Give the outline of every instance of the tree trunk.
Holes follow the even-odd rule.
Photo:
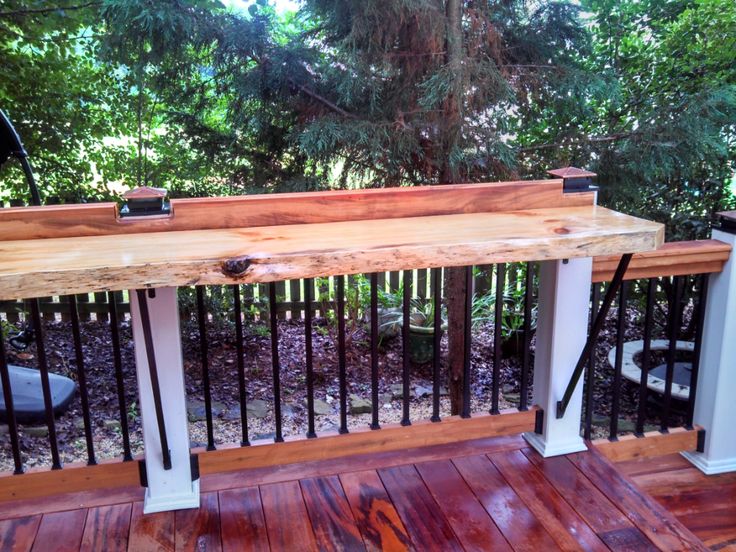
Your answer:
[[[466,286],[464,267],[454,267],[446,269],[444,295],[448,313],[448,347],[449,393],[451,401],[451,412],[454,416],[460,413],[462,406],[463,372],[465,354],[464,343],[465,318],[464,313]],[[462,99],[451,93],[445,100],[444,107],[443,151],[441,183],[455,183],[458,177],[450,162],[450,154],[456,142],[462,119],[460,109]],[[447,24],[446,51],[446,63],[450,66],[459,66],[462,61],[462,28],[461,24],[462,0],[447,0],[446,5]],[[459,70],[453,73],[459,75]]]

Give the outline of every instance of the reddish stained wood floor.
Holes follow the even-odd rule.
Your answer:
[[[24,551],[79,550],[197,550],[201,551],[280,550],[512,550],[542,552],[549,550],[706,550],[702,543],[669,513],[594,451],[544,460],[517,435],[394,452],[222,474],[203,478],[201,508],[143,516],[140,489],[123,489],[113,492],[80,493],[49,499],[0,505],[0,550]]]
[[[618,469],[629,476],[638,486],[652,496],[713,550],[736,552],[736,473],[706,476],[679,454],[621,462],[616,465]]]

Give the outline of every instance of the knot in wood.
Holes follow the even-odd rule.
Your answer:
[[[223,271],[226,275],[231,276],[240,276],[244,274],[247,270],[251,263],[251,260],[247,257],[239,257],[224,261],[223,266]]]

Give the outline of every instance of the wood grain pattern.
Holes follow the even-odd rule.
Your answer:
[[[733,508],[710,511],[706,511],[679,516],[678,519],[698,536],[708,546],[716,550],[722,550],[727,546],[736,544],[736,515]]]
[[[698,428],[688,430],[682,427],[670,428],[668,433],[663,434],[658,431],[646,432],[643,438],[639,438],[632,434],[619,437],[618,441],[612,442],[607,439],[599,439],[592,442],[596,449],[611,461],[616,462],[656,456],[661,456],[683,451],[694,451],[697,447]]]
[[[196,509],[176,510],[175,515],[175,547],[177,551],[206,552],[218,552],[222,549],[221,545],[218,497],[216,493],[203,493],[200,498],[200,507]]]
[[[265,552],[270,550],[263,510],[259,491],[257,487],[246,487],[248,488],[226,490],[219,493],[219,504],[222,544],[223,552],[238,552],[242,551]]]
[[[562,550],[585,550],[604,551],[608,549],[582,518],[549,483],[546,479],[519,450],[492,454],[488,456],[517,494],[545,527]]]
[[[718,240],[709,239],[703,240],[666,243],[654,251],[648,251],[634,254],[625,275],[626,280],[663,276],[685,275],[720,272],[731,253],[731,246]],[[611,281],[621,257],[614,255],[594,258],[592,282],[598,282]]]
[[[362,536],[367,549],[373,552],[388,550],[397,552],[410,549],[410,538],[376,471],[371,470],[340,474],[340,480],[351,508],[354,518]]]
[[[61,237],[92,236],[137,233],[249,227],[411,217],[462,213],[493,212],[507,209],[510,204],[516,209],[555,207],[590,206],[595,201],[592,193],[562,194],[562,180],[545,180],[394,188],[270,194],[229,197],[171,199],[172,217],[140,217],[136,219],[118,219],[115,203],[12,208],[0,210],[0,235],[6,240],[43,239]]]
[[[50,550],[69,551],[75,551],[79,550],[85,526],[85,522],[87,515],[87,508],[47,514],[43,515],[33,546],[33,552],[46,552]]]
[[[77,463],[65,465],[64,469],[52,471],[48,468],[35,468],[21,475],[14,475],[10,472],[0,473],[0,515],[2,515],[2,502],[45,497],[56,494],[131,486],[139,487],[139,476],[137,462],[123,462],[119,459],[101,461],[98,465],[89,466],[85,463]]]
[[[5,520],[0,520],[0,550],[10,552],[27,552],[31,550],[41,519],[41,515],[35,515],[18,518]]]
[[[496,468],[486,456],[480,455],[453,459],[453,463],[491,517],[508,542],[512,544],[515,550],[525,552],[537,552],[541,550],[553,550],[558,547],[544,527],[514,491]]]
[[[648,551],[657,549],[606,496],[601,493],[594,485],[563,456],[543,459],[536,451],[526,448],[521,451],[532,464],[539,470],[555,489],[585,521],[611,550],[635,550]]]
[[[132,504],[124,504],[92,508],[88,510],[81,544],[79,550],[85,552],[125,552],[128,548],[128,540],[132,508]]]
[[[413,466],[400,466],[378,470],[380,477],[391,499],[405,526],[415,548],[424,551],[438,551],[463,550],[450,525],[440,510],[438,505]]]
[[[416,468],[466,551],[477,550],[511,551],[512,549],[489,515],[460,475],[449,459],[417,464]]]
[[[621,473],[617,472],[611,463],[592,447],[588,452],[567,455],[571,462],[590,479],[592,483],[618,507],[660,550],[707,550],[700,540],[676,520],[674,516],[661,507],[653,498],[643,493]]]
[[[175,515],[174,511],[154,513],[143,515],[143,502],[135,502],[132,507],[128,546],[128,550],[139,552],[173,552],[175,548]]]
[[[297,552],[318,550],[314,534],[299,483],[295,481],[260,486],[269,541],[272,549]]]
[[[318,546],[319,550],[350,551],[362,551],[367,550],[365,546],[338,477],[334,475],[325,477],[305,479],[300,481],[302,492]]]
[[[117,236],[82,237],[0,242],[0,300],[148,287],[264,282],[354,273],[518,261],[569,258],[628,253],[656,249],[663,241],[663,226],[598,207],[573,207],[569,208],[453,215],[233,229],[163,232]],[[231,262],[239,266],[237,276],[233,276]]]
[[[458,416],[448,417],[438,424],[425,420],[420,420],[407,427],[398,424],[385,426],[379,431],[372,431],[368,428],[356,429],[345,435],[334,434],[313,439],[298,437],[283,443],[265,441],[246,447],[223,448],[200,455],[200,473],[204,475],[226,471],[271,466],[282,466],[286,464],[318,460],[328,460],[360,454],[396,451],[473,439],[503,435],[511,435],[533,430],[537,408],[532,408],[528,411],[508,410],[494,416],[485,414],[463,419]]]

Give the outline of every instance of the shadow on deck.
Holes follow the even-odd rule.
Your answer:
[[[705,545],[673,515],[635,485],[598,452],[587,452],[543,460],[519,435],[475,440],[451,444],[212,475],[203,477],[201,508],[142,516],[142,491],[139,487],[68,494],[50,498],[0,503],[0,550],[208,550],[488,550],[703,550]],[[643,475],[628,465],[635,478]]]

